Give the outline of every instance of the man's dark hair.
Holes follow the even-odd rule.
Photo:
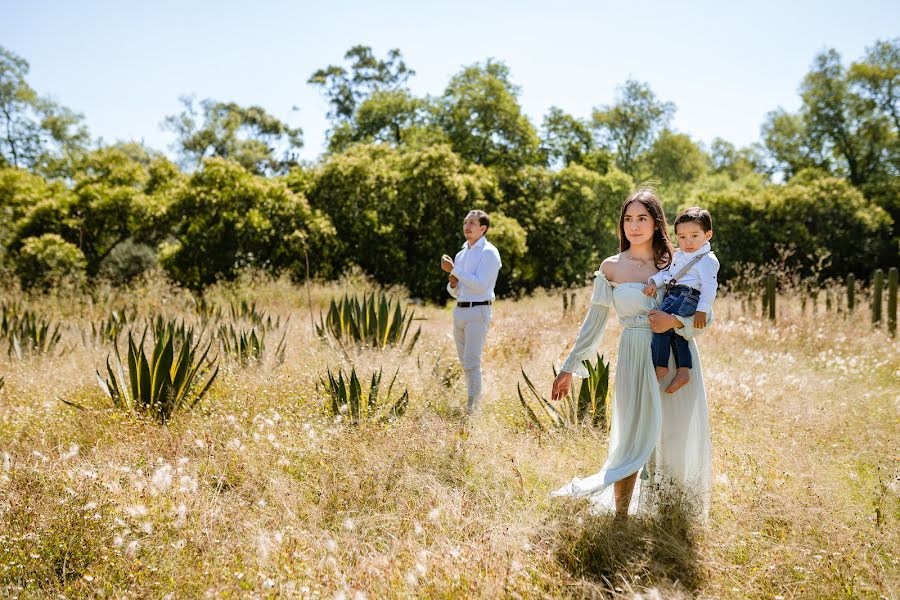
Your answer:
[[[677,217],[673,223],[677,233],[677,227],[679,224],[693,222],[697,223],[705,233],[712,230],[712,220],[709,211],[698,207],[690,207],[682,211]]]
[[[467,215],[474,214],[479,220],[479,224],[482,226],[490,227],[490,221],[489,217],[487,213],[481,210],[473,209],[468,212]]]

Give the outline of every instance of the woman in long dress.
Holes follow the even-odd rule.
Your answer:
[[[556,496],[589,497],[595,512],[615,511],[620,517],[635,512],[656,510],[661,503],[675,502],[703,519],[708,513],[711,473],[711,450],[707,404],[699,355],[693,337],[697,332],[690,317],[682,318],[655,310],[661,301],[662,289],[656,297],[646,297],[642,291],[649,278],[671,262],[672,250],[665,217],[659,201],[650,190],[642,189],[628,197],[622,207],[618,229],[621,253],[605,259],[596,274],[590,309],[580,330],[573,349],[553,384],[552,397],[557,400],[570,390],[573,374],[587,376],[581,361],[593,358],[606,325],[609,309],[613,307],[623,328],[618,354],[608,458],[598,473],[582,479],[576,478],[552,494]],[[688,340],[694,366],[689,383],[673,394],[663,392],[672,376],[657,381],[650,348],[652,331],[665,331],[671,328]],[[670,356],[669,374],[675,373],[674,359]],[[640,485],[635,485],[640,472]]]

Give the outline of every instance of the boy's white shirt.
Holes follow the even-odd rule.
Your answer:
[[[706,242],[702,247],[692,253],[688,253],[681,250],[676,251],[672,262],[668,268],[651,277],[650,281],[660,288],[674,278],[685,265],[699,254],[707,253],[677,280],[677,285],[684,285],[700,291],[700,296],[696,312],[710,313],[717,289],[717,273],[719,269],[719,262],[711,249],[710,243]]]

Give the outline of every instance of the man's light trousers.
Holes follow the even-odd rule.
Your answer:
[[[467,413],[472,414],[479,408],[482,396],[483,384],[481,362],[485,340],[489,329],[492,316],[492,307],[488,305],[468,307],[454,307],[454,337],[459,358],[465,375],[468,395],[467,408]]]

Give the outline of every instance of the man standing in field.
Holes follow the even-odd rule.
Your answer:
[[[454,337],[459,358],[465,373],[468,393],[467,414],[472,415],[479,407],[482,395],[482,378],[481,359],[485,340],[492,316],[492,303],[495,299],[494,288],[501,265],[500,255],[496,247],[485,239],[485,235],[489,228],[489,217],[483,210],[472,210],[465,217],[463,227],[466,242],[453,259],[444,254],[441,260],[441,268],[449,274],[448,292],[457,302],[454,312]]]

